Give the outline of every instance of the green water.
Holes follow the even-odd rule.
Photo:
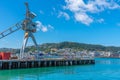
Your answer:
[[[87,65],[73,66],[69,66],[65,67],[65,66],[58,67],[54,67],[40,68],[25,69],[11,70],[1,70],[0,73],[0,80],[120,80],[120,59],[96,59],[96,64],[94,65]]]

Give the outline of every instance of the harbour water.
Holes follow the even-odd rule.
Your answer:
[[[38,68],[25,69],[9,70],[1,70],[0,73],[0,80],[120,80],[120,59],[109,59],[97,58],[96,60],[96,64],[94,65],[87,65],[71,66],[66,66],[54,67]]]

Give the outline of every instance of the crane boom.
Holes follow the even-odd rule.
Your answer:
[[[4,31],[0,33],[0,39],[1,39],[14,32],[20,29],[22,26],[20,22],[19,22],[14,25],[10,27]]]

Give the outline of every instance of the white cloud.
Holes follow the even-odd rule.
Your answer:
[[[54,29],[54,27],[49,24],[48,27],[50,29]]]
[[[70,16],[65,12],[59,12],[58,18],[59,17],[65,17],[66,20],[69,20],[70,18]]]
[[[97,22],[99,23],[103,23],[104,21],[104,19],[102,18],[100,19],[98,19]]]
[[[85,0],[65,0],[66,5],[62,7],[66,10],[69,10],[70,11],[74,14],[75,20],[87,25],[89,25],[93,22],[95,21],[90,17],[89,12],[91,14],[95,14],[99,12],[101,12],[107,9],[112,10],[112,9],[116,9],[120,8],[120,5],[116,2],[113,0],[86,0],[86,3]],[[103,20],[100,20],[100,22],[103,22]]]
[[[86,25],[88,25],[93,22],[93,19],[89,17],[86,13],[76,13],[75,15],[75,19],[80,22]]]
[[[40,21],[36,21],[37,25],[37,31],[42,30],[40,31],[46,32],[50,29],[54,29],[53,26],[49,25],[46,26],[41,23]]]
[[[47,27],[43,27],[40,29],[44,32],[47,32],[48,30],[48,28]]]
[[[120,7],[117,3],[112,0],[106,1],[108,0],[87,0],[87,3],[84,2],[84,0],[65,0],[66,4],[65,8],[71,10],[69,11],[78,12],[95,12],[93,13],[97,12],[102,11],[106,9],[113,9],[120,8]]]

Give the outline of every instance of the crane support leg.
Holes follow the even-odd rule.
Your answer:
[[[31,37],[37,49],[37,52],[39,52],[38,46],[33,34],[30,32],[25,32],[24,39],[21,51],[20,52],[20,59],[23,59],[24,55],[24,51],[27,43],[28,42],[28,38]]]
[[[33,34],[31,32],[31,37],[37,49],[37,53],[39,50],[38,45]]]
[[[21,60],[24,56],[24,51],[29,37],[27,36],[29,35],[26,31],[25,33],[23,43],[22,48],[20,52],[20,58]],[[27,34],[27,35],[26,36],[26,34]]]

